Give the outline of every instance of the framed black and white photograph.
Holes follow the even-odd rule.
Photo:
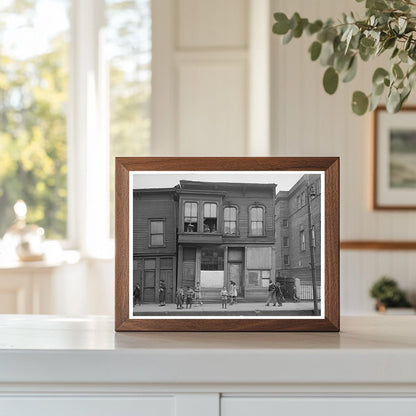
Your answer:
[[[339,294],[331,288],[338,288],[338,188],[327,188],[328,183],[338,180],[338,158],[319,158],[321,164],[315,168],[318,158],[228,158],[221,160],[214,158],[117,158],[117,170],[124,169],[124,184],[117,175],[116,189],[127,193],[126,198],[117,198],[116,243],[116,321],[118,330],[194,330],[201,331],[232,330],[338,330]],[[331,235],[328,226],[337,232]]]
[[[374,112],[374,146],[373,205],[374,209],[390,209],[397,210],[416,209],[416,125],[415,121],[416,107],[404,107],[400,113],[390,114],[383,106]]]

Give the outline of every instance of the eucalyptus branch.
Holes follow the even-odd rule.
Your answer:
[[[309,49],[310,56],[313,61],[319,60],[320,64],[326,68],[323,78],[323,87],[328,94],[334,94],[338,87],[339,81],[348,82],[354,78],[357,72],[357,61],[361,60],[365,62],[391,50],[390,58],[391,64],[388,68],[377,68],[373,74],[372,85],[372,91],[369,95],[357,90],[353,93],[352,108],[355,113],[361,115],[376,108],[387,91],[386,101],[387,109],[391,112],[396,112],[400,110],[413,88],[416,76],[416,2],[409,0],[365,0],[366,18],[357,20],[352,13],[345,15],[336,26],[331,18],[324,22],[320,20],[312,22],[296,13],[290,19],[283,13],[274,13],[276,22],[273,26],[273,32],[278,35],[282,35],[284,44],[288,43],[294,38],[298,38],[306,34],[313,36],[314,40]]]

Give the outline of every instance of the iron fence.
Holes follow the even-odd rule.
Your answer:
[[[300,293],[297,294],[299,298],[303,301],[313,301],[313,290],[312,285],[300,285]],[[320,300],[321,287],[318,284],[317,289],[317,300]]]

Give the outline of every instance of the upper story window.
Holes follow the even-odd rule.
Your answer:
[[[224,210],[224,234],[228,234],[235,235],[237,234],[237,208],[235,207],[225,207]]]
[[[163,246],[164,244],[164,225],[165,225],[163,220],[150,220],[150,245],[153,246]]]
[[[196,202],[185,202],[184,207],[184,232],[197,232],[198,230],[198,206]]]
[[[301,206],[304,206],[306,203],[306,196],[305,192],[302,192],[301,197]]]
[[[300,249],[303,251],[307,250],[306,249],[306,245],[305,232],[306,231],[302,230],[300,232]]]
[[[283,219],[282,222],[282,226],[285,228],[289,227],[288,226],[288,219]]]
[[[299,194],[297,197],[297,208],[300,208],[301,206],[301,197]]]
[[[290,262],[289,259],[289,255],[284,255],[283,262],[285,266],[288,266]]]
[[[288,247],[289,245],[289,238],[286,236],[284,236],[283,239],[283,247]]]
[[[262,207],[251,207],[250,210],[250,235],[255,236],[260,236],[264,235],[264,208]]]
[[[215,203],[204,203],[204,215],[203,222],[204,232],[216,232],[217,230],[217,204]]]

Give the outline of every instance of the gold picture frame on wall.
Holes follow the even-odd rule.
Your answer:
[[[339,331],[339,159],[335,157],[317,158],[116,158],[116,214],[115,331]]]

